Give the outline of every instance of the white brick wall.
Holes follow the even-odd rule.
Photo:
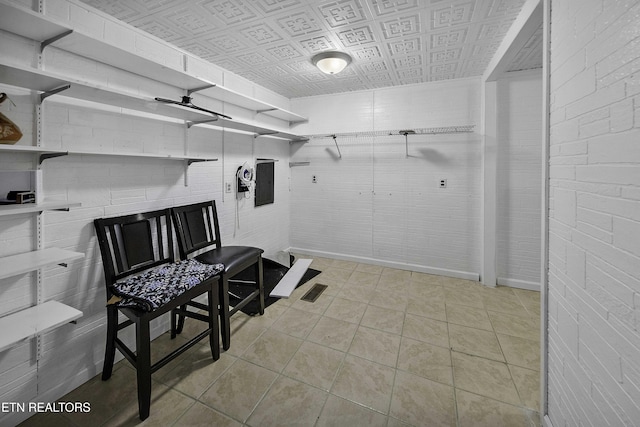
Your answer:
[[[640,1],[621,2],[610,0],[552,2],[551,29],[551,101],[549,283],[549,364],[548,387],[549,417],[554,426],[638,425],[640,421],[640,246],[640,129],[637,64],[640,59],[640,38],[637,31]]]
[[[497,238],[496,257],[498,284],[540,289],[540,236],[541,212],[540,175],[542,168],[542,160],[540,148],[542,119],[542,89],[541,70],[510,73],[498,81],[497,91],[498,139],[497,170]]]
[[[310,166],[292,168],[291,245],[296,249],[313,253],[328,253],[342,258],[360,259],[449,275],[461,275],[478,280],[481,260],[481,140],[477,133],[470,134],[418,135],[409,137],[409,157],[405,157],[405,141],[402,135],[388,136],[337,138],[342,156],[339,160],[334,143],[331,138],[313,139],[298,149],[294,148],[293,161],[310,161]],[[298,132],[311,135],[478,124],[480,113],[480,83],[477,78],[402,87],[297,99],[292,100],[293,109],[310,117],[309,123],[300,126]],[[447,189],[439,188],[439,179],[447,179]],[[317,183],[312,183],[312,175],[317,176]]]

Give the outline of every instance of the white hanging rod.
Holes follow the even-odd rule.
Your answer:
[[[354,132],[327,134],[305,135],[305,138],[321,139],[324,138],[334,138],[332,139],[343,137],[366,137],[385,136],[413,134],[445,134],[466,133],[470,133],[474,132],[475,125],[470,125],[452,126],[425,128],[419,128],[396,130],[374,131]]]

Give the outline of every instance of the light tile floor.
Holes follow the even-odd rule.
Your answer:
[[[539,426],[539,293],[504,287],[491,289],[470,281],[323,258],[315,259],[311,267],[323,271],[319,276],[268,308],[264,316],[250,317],[240,313],[232,317],[232,347],[213,364],[206,340],[154,374],[151,415],[142,425],[177,426],[205,425],[218,426],[436,426]],[[118,363],[111,379],[103,383],[99,375],[59,400],[91,402],[91,413],[37,415],[26,421],[23,426],[117,426],[138,424],[135,372],[125,360]],[[184,333],[172,342],[166,333],[153,342],[154,354],[162,354],[197,331],[188,321]],[[313,304],[299,299],[314,283],[324,283],[329,287]]]

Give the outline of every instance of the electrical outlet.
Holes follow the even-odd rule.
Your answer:
[[[226,182],[225,185],[225,192],[227,193],[231,193],[232,191],[232,184],[230,182]]]
[[[317,183],[317,179],[316,175],[313,175],[312,178],[312,183]]]
[[[442,188],[446,188],[447,186],[447,180],[445,179],[441,179],[440,182],[439,187]]]

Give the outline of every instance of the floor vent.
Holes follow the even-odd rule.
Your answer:
[[[315,301],[322,293],[328,286],[323,284],[315,284],[301,299],[301,300],[311,302],[315,302]]]

